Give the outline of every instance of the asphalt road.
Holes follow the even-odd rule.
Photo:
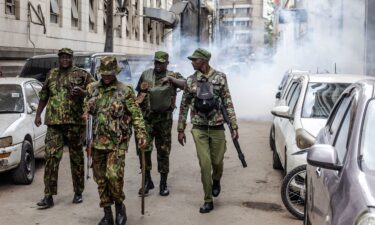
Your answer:
[[[230,133],[227,133],[228,149],[225,156],[224,174],[222,180],[222,191],[220,195],[214,202],[215,209],[209,214],[199,214],[199,208],[203,201],[203,192],[200,180],[199,166],[193,141],[190,132],[187,132],[187,145],[183,147],[178,144],[175,129],[173,131],[173,143],[171,157],[170,174],[168,182],[170,193],[168,197],[159,196],[159,175],[156,169],[156,154],[153,154],[154,169],[152,175],[156,187],[146,199],[146,210],[145,215],[141,215],[141,200],[137,193],[140,186],[141,179],[139,167],[139,162],[134,149],[134,140],[132,140],[129,151],[126,157],[125,182],[124,188],[126,196],[125,202],[127,209],[128,220],[127,224],[138,225],[211,225],[278,225],[283,224],[294,225],[302,223],[287,212],[281,201],[280,192],[282,173],[272,169],[272,155],[268,145],[269,122],[240,121],[240,143],[248,164],[248,168],[242,168],[233,145],[228,138]],[[75,205],[71,203],[73,195],[68,153],[66,150],[60,165],[58,188],[58,195],[54,197],[55,206],[47,210],[37,210],[36,203],[43,195],[43,160],[38,160],[35,180],[31,185],[25,186],[14,185],[7,175],[0,175],[0,225],[71,225],[98,224],[103,214],[98,205],[98,196],[96,183],[91,179],[87,181],[82,204]]]

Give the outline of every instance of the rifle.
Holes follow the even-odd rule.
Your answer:
[[[87,162],[87,170],[86,179],[89,179],[90,177],[89,172],[91,165],[92,146],[93,132],[92,134],[93,116],[90,114],[88,114],[86,124],[86,144]]]
[[[232,139],[233,142],[238,154],[238,156],[242,164],[243,168],[247,167],[247,164],[245,160],[244,154],[242,152],[241,148],[239,144],[238,139]],[[220,108],[224,118],[224,120],[227,124],[230,130],[230,131],[232,135],[233,129],[230,122],[227,112],[223,105],[221,105]]]
[[[146,168],[145,163],[145,154],[144,150],[146,149],[140,149],[142,156],[141,154],[142,164],[142,181],[141,183],[142,187],[141,204],[141,214],[144,215],[145,205],[145,166]]]

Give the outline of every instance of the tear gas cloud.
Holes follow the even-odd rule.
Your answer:
[[[307,6],[308,22],[304,24],[292,23],[280,24],[279,28],[281,32],[277,42],[276,53],[271,56],[263,56],[267,49],[255,48],[255,60],[244,60],[234,55],[226,55],[226,50],[232,48],[237,40],[227,39],[220,44],[200,45],[212,53],[210,64],[216,69],[226,73],[236,112],[239,119],[260,120],[268,120],[272,118],[270,111],[274,105],[277,88],[285,72],[289,69],[307,70],[313,73],[320,73],[325,72],[334,73],[335,63],[337,67],[337,73],[348,73],[363,74],[363,52],[364,46],[363,42],[364,6],[360,1],[345,1],[345,12],[340,1],[315,0],[309,1]],[[193,53],[197,45],[196,41],[189,38],[179,38],[179,29],[173,32],[174,41],[166,50],[170,55],[170,62],[169,69],[180,72],[185,78],[194,72],[190,62],[186,57]],[[178,110],[174,116],[177,117]]]

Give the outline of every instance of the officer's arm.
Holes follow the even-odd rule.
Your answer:
[[[166,76],[166,82],[172,83],[175,87],[180,88],[182,90],[184,90],[186,86],[186,79],[179,73],[175,73],[175,77],[170,76]]]
[[[184,90],[180,105],[179,114],[179,118],[178,122],[177,129],[179,132],[183,132],[185,130],[186,126],[187,117],[192,98],[191,94],[187,91],[189,90]]]
[[[127,109],[130,114],[136,137],[138,140],[146,138],[146,134],[147,136],[144,120],[139,106],[136,102],[136,99],[134,91],[132,87],[128,86],[125,94],[126,98],[125,103]]]
[[[237,123],[236,116],[232,100],[228,85],[227,80],[225,76],[223,76],[222,84],[223,86],[221,90],[221,99],[224,107],[228,115],[233,130],[236,130],[238,127]]]

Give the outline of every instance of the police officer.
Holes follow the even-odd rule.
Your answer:
[[[125,152],[127,151],[129,140],[131,136],[131,127],[133,125],[139,148],[144,149],[146,145],[146,131],[142,115],[139,107],[137,103],[133,88],[124,84],[116,79],[116,75],[120,72],[116,58],[112,56],[106,56],[100,59],[101,64],[97,71],[101,76],[101,80],[93,83],[88,86],[88,94],[85,100],[85,111],[89,113],[93,116],[93,136],[92,151],[93,164],[92,164],[94,179],[98,185],[98,190],[100,198],[100,207],[104,208],[104,216],[98,225],[113,225],[113,219],[111,205],[115,202],[116,216],[116,225],[124,225],[127,219],[125,206],[123,203],[125,196],[123,191],[125,158]]]
[[[178,140],[181,145],[186,144],[186,137],[184,131],[186,127],[186,122],[189,109],[190,107],[191,123],[194,125],[191,131],[195,142],[197,154],[201,170],[201,176],[204,192],[204,203],[200,208],[200,213],[207,213],[214,209],[213,200],[213,196],[217,197],[220,193],[221,188],[220,181],[223,171],[223,160],[226,149],[226,143],[223,123],[224,121],[223,116],[220,110],[221,105],[224,107],[228,114],[233,129],[232,138],[237,140],[238,136],[238,128],[234,109],[225,74],[216,70],[209,65],[209,61],[211,57],[211,53],[204,49],[198,47],[188,59],[192,60],[192,65],[196,72],[187,78],[187,84],[181,101],[178,125]],[[202,95],[214,95],[211,99],[206,98],[203,104],[201,101],[203,97],[199,94],[205,90],[209,90]]]
[[[44,108],[47,106],[45,118],[45,123],[48,127],[46,137],[44,184],[45,184],[44,197],[37,205],[42,209],[49,208],[54,205],[52,196],[57,194],[57,187],[59,163],[62,157],[64,144],[68,144],[74,192],[73,203],[82,203],[82,193],[84,189],[84,155],[82,147],[82,134],[85,122],[82,118],[83,108],[83,103],[86,86],[94,80],[90,74],[84,70],[77,67],[73,66],[73,51],[68,48],[63,48],[58,51],[59,68],[54,68],[49,71],[45,82],[39,94],[40,100],[36,114],[35,121],[36,126],[41,126],[41,114]]]
[[[138,93],[137,97],[137,101],[140,105],[145,122],[148,134],[147,145],[148,147],[145,153],[146,170],[144,191],[146,195],[154,186],[150,172],[152,168],[151,155],[154,139],[157,152],[158,172],[161,173],[159,195],[164,196],[170,195],[167,186],[167,179],[169,171],[169,157],[171,149],[171,131],[173,118],[172,117],[173,110],[175,109],[175,101],[177,92],[177,88],[183,89],[186,82],[185,78],[179,73],[167,70],[169,55],[163,51],[156,51],[154,57],[154,67],[143,72],[138,82],[136,89]],[[152,98],[152,93],[155,93],[157,88],[162,88],[164,87],[170,88],[168,94],[158,94],[159,98]],[[154,105],[159,106],[166,102],[169,103],[164,111],[161,109],[155,109]],[[138,149],[139,158],[141,163],[141,156]],[[139,192],[139,195],[142,191],[142,187]]]

